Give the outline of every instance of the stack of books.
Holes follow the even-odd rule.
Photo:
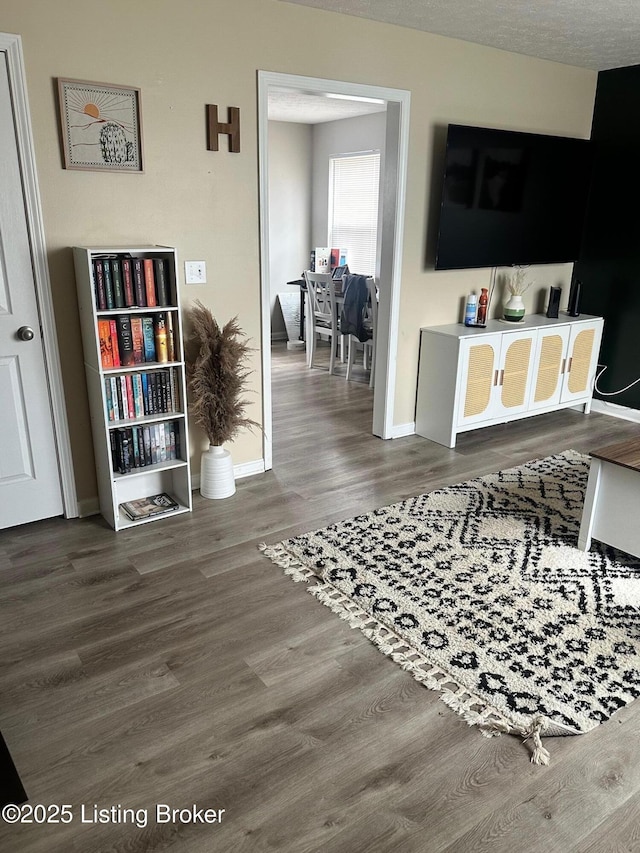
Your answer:
[[[158,494],[137,499],[120,504],[120,508],[132,521],[136,521],[147,518],[175,511],[181,507],[167,492]]]

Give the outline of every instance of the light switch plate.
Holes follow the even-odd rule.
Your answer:
[[[185,280],[186,284],[202,284],[206,283],[206,263],[203,261],[185,261]]]

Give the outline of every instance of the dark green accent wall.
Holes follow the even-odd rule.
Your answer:
[[[575,268],[575,275],[582,283],[581,313],[602,315],[605,321],[600,360],[608,368],[597,384],[602,392],[617,391],[640,377],[640,65],[601,72],[598,77],[592,132],[595,154],[594,174],[581,254]],[[640,410],[640,382],[629,390],[611,397],[604,397],[596,392],[595,397],[623,406]]]

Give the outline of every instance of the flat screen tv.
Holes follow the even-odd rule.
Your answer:
[[[435,265],[436,270],[556,263],[576,260],[579,252],[591,176],[591,146],[589,140],[457,125],[448,125],[443,186]]]

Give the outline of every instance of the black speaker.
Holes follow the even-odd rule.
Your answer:
[[[576,279],[572,284],[569,297],[568,308],[568,312],[569,316],[576,317],[580,316],[580,312],[579,307],[581,291],[581,282]]]
[[[561,295],[561,288],[552,286],[550,289],[549,301],[546,314],[547,318],[558,318]]]

